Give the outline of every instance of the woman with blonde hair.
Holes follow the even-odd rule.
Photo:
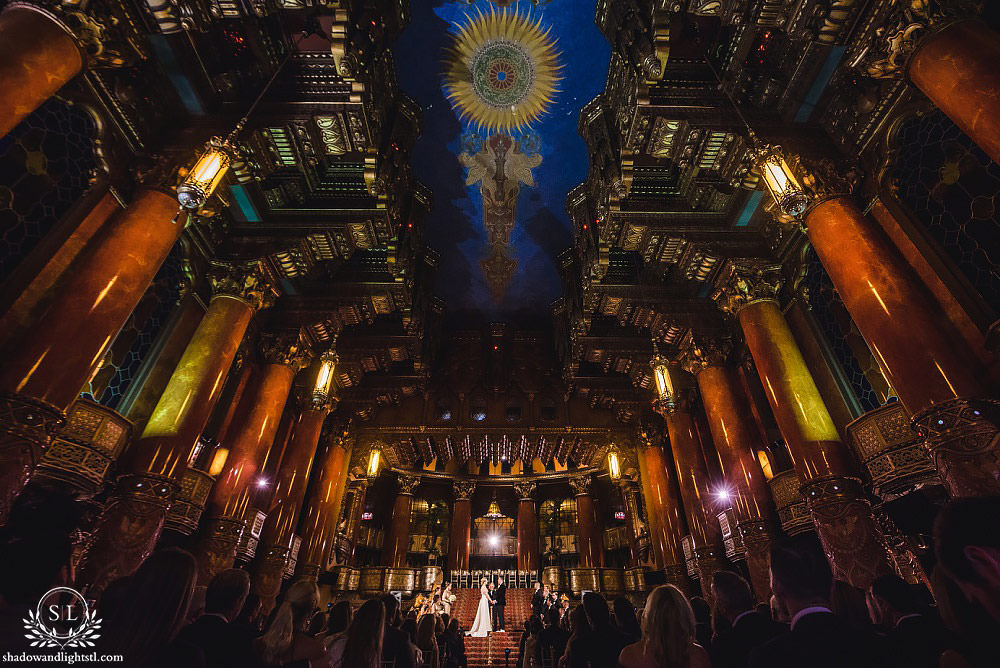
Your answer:
[[[330,664],[323,642],[308,635],[306,631],[311,620],[318,608],[320,593],[316,583],[307,581],[300,581],[293,584],[287,591],[282,602],[263,635],[254,642],[254,650],[264,665],[276,667],[304,660],[308,661],[310,668],[328,668]]]
[[[648,598],[642,617],[642,639],[624,648],[619,657],[619,665],[623,668],[710,668],[711,664],[707,651],[695,642],[695,619],[691,606],[682,592],[674,585],[662,585],[655,588]]]

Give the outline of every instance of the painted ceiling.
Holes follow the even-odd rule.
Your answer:
[[[474,313],[491,321],[543,316],[562,290],[555,257],[572,244],[571,226],[565,207],[566,194],[587,177],[588,152],[577,130],[581,108],[604,88],[611,46],[594,23],[596,0],[411,0],[411,20],[393,49],[400,87],[422,108],[421,134],[411,157],[415,176],[434,191],[433,209],[427,221],[426,240],[441,255],[435,291],[452,313]]]

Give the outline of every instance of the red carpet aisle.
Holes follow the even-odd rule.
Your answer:
[[[519,644],[524,622],[531,614],[531,604],[532,589],[513,589],[509,588],[507,592],[507,603],[505,613],[506,633],[491,633],[488,638],[465,638],[469,668],[484,668],[488,666],[505,666],[504,649],[511,649],[509,666],[514,666],[517,660]],[[477,589],[454,589],[458,598],[452,608],[453,616],[458,620],[465,632],[472,627],[479,601],[480,593]]]

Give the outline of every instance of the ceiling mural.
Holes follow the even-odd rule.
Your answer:
[[[587,177],[589,153],[577,129],[580,110],[604,87],[610,54],[609,45],[594,23],[596,0],[494,1],[414,0],[411,21],[393,48],[401,88],[422,106],[421,132],[413,156],[414,174],[434,192],[434,204],[427,222],[427,238],[441,255],[435,290],[451,312],[474,313],[487,320],[545,315],[562,290],[555,257],[572,244],[571,226],[566,210],[566,194]]]

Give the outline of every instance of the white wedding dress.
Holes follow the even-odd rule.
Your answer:
[[[466,634],[475,637],[486,637],[492,630],[490,608],[490,598],[488,588],[485,584],[481,589],[482,594],[475,619],[471,630]]]

